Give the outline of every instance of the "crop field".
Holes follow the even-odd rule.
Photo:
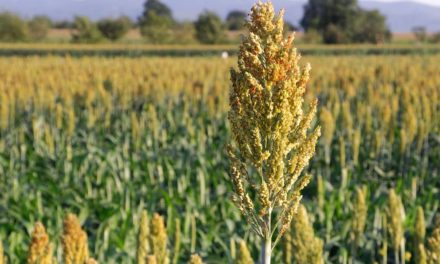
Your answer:
[[[230,81],[229,70],[237,64],[237,57],[148,57],[54,56],[8,56],[0,59],[0,237],[8,263],[25,263],[35,222],[43,223],[52,244],[54,258],[62,264],[62,248],[63,220],[68,213],[76,214],[87,236],[89,254],[100,263],[136,263],[141,216],[144,209],[153,221],[163,217],[166,229],[166,253],[169,263],[187,263],[193,253],[199,254],[205,263],[251,263],[236,260],[244,254],[244,241],[254,261],[258,261],[260,240],[251,230],[230,198],[232,191],[226,147],[232,141],[231,128],[228,120]],[[311,79],[305,95],[306,106],[313,98],[318,98],[317,118],[311,124],[323,127],[314,158],[306,169],[312,176],[311,183],[304,189],[302,203],[305,207],[312,227],[301,237],[307,241],[312,236],[322,241],[325,263],[392,263],[396,257],[407,263],[420,263],[420,246],[433,249],[435,239],[440,240],[440,228],[436,222],[440,204],[440,54],[414,55],[349,55],[303,56],[301,63],[311,62]],[[274,249],[273,263],[298,263],[298,235],[289,232]],[[420,224],[423,219],[425,233],[420,242]],[[396,222],[403,221],[403,230],[396,230]]]

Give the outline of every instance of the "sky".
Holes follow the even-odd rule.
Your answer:
[[[417,2],[433,5],[440,6],[440,0],[416,0],[413,2]],[[375,1],[386,2],[394,2],[397,0],[377,0]]]
[[[35,15],[47,15],[56,20],[71,20],[76,15],[85,15],[95,20],[107,17],[116,17],[122,15],[127,15],[136,20],[141,15],[143,3],[147,0],[0,0],[0,11],[12,11],[26,18],[30,18]],[[409,32],[413,26],[424,26],[431,31],[440,31],[440,0],[412,0],[413,3],[416,2],[427,4],[432,6],[409,4],[411,0],[358,0],[362,8],[373,9],[377,8],[386,16],[392,32]],[[241,10],[248,10],[251,5],[258,0],[160,0],[171,8],[176,19],[180,21],[196,19],[199,14],[205,10],[211,10],[216,12],[224,18],[228,12],[234,9]],[[286,8],[286,20],[297,25],[303,14],[303,4],[309,0],[272,0],[277,8]],[[382,2],[403,2],[398,4],[379,4]]]
[[[103,16],[116,16],[122,14],[133,16],[138,13],[143,3],[147,0],[0,0],[0,11],[9,10],[25,16],[32,16],[38,14],[46,14],[56,19],[63,19],[72,17],[76,14],[80,13],[95,18]],[[192,11],[200,9],[211,9],[216,11],[216,8],[220,8],[227,6],[242,6],[247,7],[249,2],[256,2],[257,0],[175,0],[160,0],[169,5],[177,14],[180,8],[180,16],[186,19],[185,16],[192,17]],[[440,0],[402,0],[405,1],[412,1],[436,6],[440,7]],[[273,0],[276,2],[286,2],[303,3],[308,0]],[[389,2],[395,2],[400,0],[359,0],[360,3],[368,1]]]
[[[146,0],[0,0],[0,11],[8,10],[16,12],[26,16],[38,13],[48,12],[48,15],[58,18],[68,15],[70,15],[69,11],[74,12],[83,12],[88,15],[93,17],[93,10],[97,13],[110,12],[110,16],[120,13],[127,13],[128,15],[132,15],[134,9],[139,9]],[[233,2],[235,1],[213,0],[162,0],[174,9],[173,6],[177,6],[178,9],[183,4],[196,7],[202,6],[214,9],[215,5],[216,6],[221,4],[217,2]],[[402,0],[405,1],[412,1],[436,6],[440,7],[440,0]],[[357,0],[360,2],[372,1],[385,2],[395,2],[400,0]],[[299,3],[308,1],[306,0],[282,0],[282,1]],[[237,1],[236,4],[239,5],[246,1]]]

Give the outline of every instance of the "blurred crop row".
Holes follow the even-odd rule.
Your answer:
[[[258,240],[241,222],[239,213],[229,199],[228,162],[224,148],[230,137],[227,119],[229,85],[228,70],[235,64],[233,59],[207,58],[128,58],[12,57],[0,61],[0,237],[10,263],[23,263],[26,258],[34,224],[38,221],[43,223],[54,244],[54,256],[60,257],[62,244],[59,240],[65,215],[70,212],[77,214],[89,238],[89,252],[101,263],[135,263],[138,225],[142,209],[164,215],[169,237],[174,237],[177,228],[181,233],[180,261],[187,262],[192,253],[198,253],[206,263],[231,263],[236,257],[235,242],[244,240],[256,261]],[[323,133],[314,159],[308,170],[315,177],[304,194],[306,217],[315,230],[310,241],[322,246],[322,258],[329,263],[345,263],[351,259],[367,263],[399,260],[414,264],[421,243],[428,253],[432,251],[431,240],[415,242],[416,233],[414,227],[417,213],[421,210],[426,227],[426,237],[434,237],[435,217],[439,209],[440,110],[440,55],[428,56],[369,56],[307,57],[302,60],[312,63],[312,79],[305,98],[319,98],[318,118]],[[287,259],[300,261],[293,255],[286,257],[286,248],[302,246],[285,241],[275,249],[274,263],[288,263]],[[391,213],[393,199],[400,209]],[[363,196],[365,209],[358,209]],[[386,227],[395,226],[397,230],[391,231]],[[292,236],[299,235],[292,229]]]

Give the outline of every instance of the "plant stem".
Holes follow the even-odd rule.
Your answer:
[[[357,243],[357,239],[355,239],[356,242],[352,242],[352,252],[351,259],[350,263],[353,264],[355,263],[357,251]]]
[[[401,263],[404,264],[405,264],[405,242],[406,241],[402,240],[401,245]]]
[[[272,250],[271,239],[270,237],[268,238],[263,239],[262,244],[262,252],[261,259],[262,263],[260,264],[270,264],[271,262],[271,252]]]
[[[272,208],[269,208],[265,220],[267,228],[266,232],[262,241],[261,255],[261,259],[262,263],[260,264],[269,264],[271,263],[272,243],[272,231],[271,218]]]

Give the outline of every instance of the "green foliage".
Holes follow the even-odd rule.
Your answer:
[[[322,43],[322,36],[318,31],[314,29],[311,29],[306,32],[304,32],[304,34],[301,40],[306,43],[314,43],[314,44],[318,43]]]
[[[287,35],[291,33],[291,32],[295,32],[298,31],[298,27],[297,27],[293,24],[287,21],[285,21],[284,24],[284,30]]]
[[[68,211],[78,214],[89,237],[90,253],[101,263],[134,263],[136,252],[136,235],[142,210],[161,213],[167,220],[169,248],[174,244],[174,219],[179,218],[182,225],[180,263],[185,263],[192,252],[200,252],[206,263],[233,263],[230,241],[240,237],[245,238],[250,251],[256,256],[259,241],[243,223],[239,213],[228,198],[231,188],[226,171],[229,165],[224,153],[225,144],[231,140],[230,127],[226,118],[229,83],[228,72],[237,59],[203,58],[110,58],[98,57],[64,58],[51,56],[47,57],[12,58],[0,61],[0,86],[12,89],[0,94],[0,128],[0,236],[10,263],[25,263],[29,234],[35,221],[43,221],[51,238],[59,237],[64,213]],[[314,178],[304,193],[303,202],[314,225],[315,235],[325,241],[324,254],[327,263],[344,263],[352,243],[350,239],[354,190],[361,184],[368,186],[367,206],[368,210],[364,240],[357,254],[356,263],[381,263],[380,249],[387,230],[381,225],[387,200],[386,191],[389,186],[397,186],[407,213],[406,232],[413,226],[417,205],[423,206],[426,214],[427,237],[432,237],[433,216],[438,210],[439,193],[437,161],[440,157],[437,111],[440,76],[431,73],[438,72],[440,55],[414,56],[307,56],[313,67],[313,74],[307,93],[320,98],[319,111],[326,107],[333,117],[334,137],[330,139],[330,161],[325,163],[324,141],[320,142],[309,172]],[[406,153],[399,153],[400,129],[407,126],[401,116],[413,105],[416,110],[419,135],[426,128],[428,132],[419,153],[414,142],[409,142]],[[351,136],[356,125],[360,127],[362,142],[359,148],[359,164],[354,166]],[[340,165],[340,136],[346,147],[345,168]],[[283,263],[281,245],[274,248],[274,263]],[[318,174],[322,174],[321,206],[316,195]],[[406,251],[413,252],[412,240],[407,237]],[[61,252],[60,242],[54,239],[54,252]],[[345,125],[348,113],[353,123],[353,128]],[[346,114],[341,104],[349,106]],[[328,126],[321,120],[324,130]],[[391,264],[393,252],[389,251]]]
[[[62,21],[57,21],[53,22],[53,27],[57,29],[73,29],[74,27],[74,23],[68,20],[60,20]]]
[[[148,16],[150,12],[154,12],[155,14],[159,16],[169,18],[167,19],[173,20],[172,13],[169,7],[164,4],[158,0],[147,0],[144,5],[144,10],[142,15],[140,19],[140,24],[141,24],[147,20],[148,20]]]
[[[74,21],[74,25],[75,31],[72,35],[72,42],[77,43],[96,43],[101,42],[103,38],[96,24],[91,21],[88,17],[82,16],[77,16]]]
[[[362,10],[358,5],[357,0],[309,0],[305,7],[303,18],[300,23],[306,32],[314,30],[321,34],[325,43],[340,43],[363,42],[377,43],[389,40],[390,36],[389,30],[386,25],[384,16],[380,14],[377,10],[369,11]]]
[[[160,16],[153,12],[148,12],[148,18],[145,23],[141,25],[140,30],[142,35],[146,38],[149,43],[158,44],[162,44],[170,42],[172,38],[172,22],[169,18]]]
[[[322,34],[323,34],[323,41],[326,43],[332,44],[339,43],[345,43],[349,42],[348,39],[347,33],[338,26],[334,24],[329,24],[325,29]]]
[[[28,24],[31,38],[34,40],[39,41],[45,38],[47,35],[52,25],[52,22],[50,18],[46,16],[37,16],[28,22]]]
[[[385,17],[377,10],[373,10],[371,11],[363,11],[359,12],[359,15],[356,21],[357,23],[353,39],[354,43],[355,42],[382,43],[391,39],[391,33],[387,27],[386,28]]]
[[[304,14],[300,24],[306,31],[310,29],[315,29],[319,31],[323,31],[331,24],[335,26],[344,30],[348,30],[351,26],[353,21],[356,16],[358,11],[357,0],[309,0],[309,2],[305,5],[304,10]]]
[[[124,16],[117,19],[111,19],[109,18],[101,20],[97,23],[97,26],[102,35],[106,38],[112,41],[115,41],[123,37],[129,30],[132,26],[132,22],[129,17]]]
[[[431,37],[430,42],[433,43],[440,43],[440,32],[438,32],[434,33]]]
[[[144,11],[142,15],[139,20],[139,24],[141,33],[147,40],[150,43],[156,44],[167,43],[172,39],[172,29],[174,22],[171,11],[168,7],[157,0],[148,0],[144,6]]]
[[[29,33],[28,25],[19,16],[9,12],[0,13],[0,41],[5,42],[14,42],[25,41],[28,39]]]
[[[184,22],[176,24],[173,30],[173,43],[176,44],[192,44],[197,43],[196,37],[196,32],[195,28],[194,23],[190,22]]]
[[[247,15],[246,13],[242,11],[235,10],[230,12],[229,12],[226,18],[226,23],[228,30],[232,30],[232,31],[236,30],[240,30],[244,29],[244,26],[246,22]]]
[[[415,37],[418,42],[426,42],[428,36],[427,33],[426,27],[421,26],[417,26],[412,29],[412,31]]]
[[[223,23],[221,19],[216,13],[208,11],[203,12],[205,13],[200,14],[197,21],[195,22],[196,34],[197,39],[202,43],[207,44],[216,44],[224,42],[225,38],[225,34],[224,27]]]

